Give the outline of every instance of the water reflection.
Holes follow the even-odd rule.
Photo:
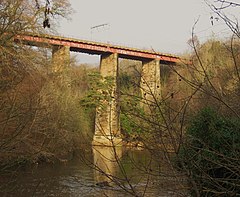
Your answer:
[[[11,196],[26,197],[30,196],[43,197],[41,196],[84,197],[114,196],[122,197],[133,196],[129,192],[134,192],[138,194],[151,197],[154,196],[180,196],[180,191],[177,191],[179,183],[173,175],[172,170],[167,165],[163,165],[163,161],[151,159],[152,158],[150,153],[146,151],[142,151],[130,150],[126,151],[119,147],[114,150],[113,148],[99,147],[94,147],[94,149],[86,154],[86,156],[83,161],[77,157],[71,161],[64,164],[42,165],[36,166],[33,168],[28,168],[19,172],[12,179],[12,176],[0,177],[0,197]],[[80,156],[83,151],[79,151]],[[87,161],[89,161],[88,165],[86,165]]]
[[[122,147],[110,147],[94,146],[93,149],[93,155],[95,168],[94,173],[94,177],[97,185],[98,184],[102,182],[108,182],[110,185],[113,181],[115,180],[113,180],[117,173],[116,172],[118,169],[118,164],[120,161],[122,157]]]
[[[99,196],[108,196],[110,197],[116,195],[114,189],[115,191],[114,187],[117,183],[117,173],[119,169],[119,165],[121,161],[122,155],[122,147],[112,147],[94,146],[93,149],[94,170],[94,175],[95,185],[102,189],[100,193],[102,194]]]
[[[148,151],[142,151],[124,150],[120,147],[115,148],[111,147],[99,147],[93,147],[93,154],[95,167],[94,174],[95,184],[97,185],[102,189],[99,192],[99,196],[144,196],[148,197],[159,196],[170,196],[172,197],[187,196],[186,187],[186,181],[184,176],[180,175],[173,167],[164,157],[163,155],[160,157],[156,157]]]

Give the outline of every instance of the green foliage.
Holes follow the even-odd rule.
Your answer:
[[[134,136],[142,134],[144,132],[143,125],[143,119],[146,115],[143,109],[140,105],[140,99],[138,96],[130,95],[121,95],[120,103],[121,107],[120,119],[121,129],[122,133],[127,135]]]
[[[94,109],[97,107],[105,108],[107,106],[104,104],[111,102],[112,98],[113,92],[114,81],[112,77],[105,77],[101,76],[99,72],[91,72],[90,74],[89,72],[87,79],[89,82],[89,89],[85,96],[80,101],[82,106],[86,108],[84,109]]]
[[[139,105],[140,104],[139,89],[140,77],[139,73],[140,71],[140,67],[139,62],[135,61],[123,60],[120,63],[120,71],[118,79],[119,79],[119,85],[121,94],[120,99],[121,112],[120,116],[121,132],[125,135],[131,138],[135,138],[136,136],[141,134],[143,131],[142,127],[138,126],[140,125],[139,119],[140,121],[140,116],[142,116],[144,112],[143,111]],[[138,117],[134,114],[137,114],[139,117]]]
[[[131,135],[132,135],[132,136],[141,134],[143,131],[141,127],[137,123],[131,116],[127,116],[126,114],[120,114],[121,130],[124,134]]]
[[[201,196],[214,196],[217,194],[221,194],[221,196],[234,196],[240,192],[240,184],[239,186],[240,173],[239,169],[240,163],[240,121],[222,117],[213,110],[209,108],[205,108],[196,115],[191,122],[187,130],[187,139],[180,152],[179,156],[182,163],[188,170],[192,176],[194,182],[196,183]]]
[[[205,108],[195,117],[191,123],[190,127],[188,129],[187,133],[193,137],[193,144],[201,144],[202,147],[207,147],[217,151],[222,154],[228,154],[229,156],[234,152],[236,148],[240,151],[240,122],[236,120],[227,119],[220,116],[216,112],[209,108]]]
[[[119,77],[120,88],[123,89],[127,89],[128,91],[131,87],[132,82],[131,81],[131,76],[130,76],[125,73],[121,73]]]

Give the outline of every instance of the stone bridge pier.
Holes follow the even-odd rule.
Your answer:
[[[100,74],[104,77],[111,77],[113,83],[111,87],[110,94],[110,100],[103,100],[103,107],[98,107],[96,110],[95,129],[95,133],[92,144],[94,145],[107,146],[119,146],[122,142],[120,128],[120,115],[119,102],[118,79],[118,53],[112,54],[105,54],[101,55]],[[143,60],[142,62],[143,66],[140,86],[142,95],[142,106],[147,110],[154,102],[160,98],[161,85],[160,82],[160,60]]]
[[[147,111],[153,107],[151,106],[155,106],[156,101],[160,99],[161,93],[161,88],[160,69],[160,60],[148,60],[146,61],[142,61],[142,71],[141,75],[140,88],[141,92],[142,100],[141,106]]]
[[[92,144],[95,145],[114,146],[121,145],[122,138],[121,140],[120,126],[119,113],[120,113],[119,108],[119,99],[118,84],[117,80],[118,76],[118,53],[112,54],[101,54],[100,70],[100,74],[104,77],[110,77],[112,81],[111,82],[111,87],[108,91],[109,95],[107,95],[107,99],[102,102],[102,107],[97,107],[96,111],[95,126],[95,133]]]
[[[101,59],[100,72],[103,77],[109,77],[113,79],[113,84],[108,91],[110,97],[101,102],[103,104],[96,109],[95,132],[92,144],[95,145],[115,146],[121,144],[121,139],[119,115],[119,99],[117,79],[118,75],[118,57],[122,58],[142,61],[143,67],[140,85],[142,96],[142,105],[146,110],[150,109],[154,116],[154,111],[152,107],[155,101],[159,100],[161,88],[160,81],[160,60],[168,64],[174,64],[183,60],[179,57],[174,55],[169,55],[147,50],[133,48],[96,42],[58,36],[45,34],[36,34],[28,32],[30,33],[15,35],[13,40],[17,43],[22,43],[27,45],[47,48],[52,47],[52,64],[51,73],[56,81],[60,80],[67,84],[67,81],[61,75],[68,66],[70,62],[70,51],[97,55],[101,55]],[[98,91],[104,93],[102,89]]]
[[[105,100],[103,100],[101,106],[97,107],[96,111],[95,124],[95,132],[92,143],[93,145],[104,146],[122,146],[122,141],[120,129],[120,116],[119,101],[118,78],[118,65],[119,53],[101,53],[100,69],[100,73],[104,80],[104,78],[109,77],[111,82],[110,89],[107,89],[108,94]],[[140,85],[141,93],[142,97],[142,101],[141,106],[147,111],[152,110],[151,106],[154,106],[155,101],[159,100],[161,91],[160,76],[160,60],[152,59],[147,60],[145,58],[142,62],[142,71]],[[59,75],[68,67],[70,60],[70,48],[66,46],[60,46],[56,45],[52,47],[52,73]],[[104,90],[98,90],[103,93]]]
[[[61,74],[64,70],[64,69],[68,67],[70,63],[70,48],[69,46],[53,45],[52,48],[52,65],[51,72],[55,74]]]

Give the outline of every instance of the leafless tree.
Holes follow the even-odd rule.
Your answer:
[[[206,3],[210,8],[216,16],[215,19],[219,20],[220,19],[224,21],[225,23],[234,34],[239,38],[240,38],[240,34],[239,27],[238,19],[232,15],[226,13],[228,9],[229,10],[238,9],[240,6],[240,4],[234,1],[218,0],[215,1],[211,0],[205,0]],[[213,23],[214,18],[213,15],[211,18],[211,19]]]

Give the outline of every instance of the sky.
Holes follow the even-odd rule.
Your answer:
[[[214,16],[210,9],[203,0],[70,0],[74,13],[70,16],[72,20],[60,20],[58,30],[59,34],[69,37],[104,42],[144,49],[153,49],[159,52],[180,55],[190,51],[191,49],[187,42],[191,37],[193,25],[198,20],[197,24],[194,31],[202,43],[213,36],[223,38],[229,36],[229,30],[221,20],[215,21],[213,26],[209,17]],[[81,63],[96,63],[100,60],[98,56],[78,55],[78,61]]]

